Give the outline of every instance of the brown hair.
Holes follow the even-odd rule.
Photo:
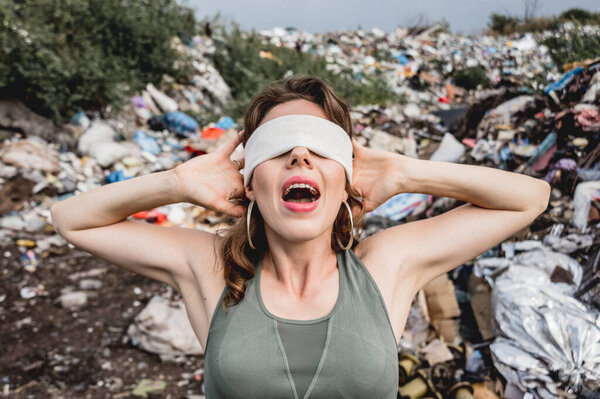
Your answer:
[[[243,122],[244,134],[243,141],[244,145],[270,109],[279,104],[299,99],[307,100],[319,105],[330,120],[343,128],[352,139],[353,135],[353,125],[347,104],[321,79],[314,77],[297,77],[273,81],[260,93],[253,98],[246,111]],[[246,223],[247,212],[235,221],[232,227],[226,229],[223,236],[222,258],[224,266],[224,275],[228,291],[222,301],[222,308],[226,312],[226,306],[238,304],[245,297],[246,281],[252,278],[255,272],[254,265],[264,253],[268,246],[264,230],[264,221],[255,202],[252,211],[250,229],[251,238],[256,249],[252,249],[248,242]],[[346,206],[342,203],[334,222],[331,240],[331,247],[336,252],[342,250],[337,243],[336,236],[344,246],[349,242],[351,233],[349,216]],[[365,213],[364,206],[359,193],[346,182],[345,190],[349,193],[348,202],[352,210],[356,205],[360,209],[354,221],[355,230],[360,231]],[[359,242],[355,238],[352,248]],[[246,210],[250,201],[246,199]]]

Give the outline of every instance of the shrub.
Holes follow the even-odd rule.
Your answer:
[[[564,21],[575,21],[581,23],[588,23],[599,22],[600,13],[593,13],[583,9],[577,8],[572,8],[560,14],[560,19]]]
[[[570,21],[582,24],[600,25],[600,13],[595,13],[579,8],[572,8],[565,11],[558,16],[543,17],[523,19],[508,15],[496,13],[491,14],[488,24],[489,29],[494,33],[507,35],[513,33],[540,32],[550,30],[558,30],[564,22]]]
[[[0,0],[0,96],[20,99],[34,111],[62,122],[79,109],[99,109],[109,104],[119,106],[129,95],[149,82],[158,84],[165,73],[179,80],[184,79],[188,73],[187,64],[170,44],[173,37],[178,36],[185,42],[196,33],[196,22],[193,10],[179,5],[174,0]]]
[[[488,27],[493,31],[500,34],[508,34],[515,31],[520,22],[519,18],[507,15],[497,13],[493,13],[490,15],[490,19],[488,23]]]
[[[468,90],[472,90],[478,87],[479,85],[486,86],[489,84],[489,79],[487,75],[486,69],[482,66],[475,66],[473,67],[468,67],[463,69],[457,70],[453,74],[455,84]]]
[[[580,61],[587,59],[594,59],[600,56],[600,30],[587,30],[576,27],[568,31],[560,30],[555,31],[553,35],[544,40],[543,44],[548,47],[551,56],[554,62],[560,67],[569,62]]]

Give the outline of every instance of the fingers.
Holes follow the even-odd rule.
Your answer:
[[[242,141],[243,134],[243,130],[242,130],[234,137],[229,141],[224,144],[220,149],[223,152],[227,155],[230,156],[237,147]]]
[[[243,216],[246,209],[247,208],[241,205],[236,205],[232,204],[227,211],[228,214],[235,217],[241,217]]]
[[[244,200],[245,198],[245,189],[243,188],[240,188],[236,189],[229,195],[228,200]]]
[[[245,161],[244,158],[239,158],[241,159],[233,160],[231,161],[237,164],[235,165],[238,166],[238,170],[243,169],[245,165]]]
[[[361,146],[355,138],[352,138],[353,154],[355,158],[359,152],[362,150]]]
[[[243,205],[231,203],[227,203],[222,210],[222,212],[228,215],[235,217],[241,217],[243,216],[246,209],[247,208]]]

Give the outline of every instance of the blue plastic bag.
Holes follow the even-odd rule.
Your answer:
[[[220,118],[218,122],[217,121],[216,126],[222,129],[226,130],[235,126],[235,123],[231,117],[227,116]]]
[[[170,130],[171,130],[182,136],[186,137],[190,134],[196,132],[198,128],[198,124],[195,119],[188,115],[180,111],[173,111],[171,112],[167,112],[164,116],[164,120]]]
[[[161,150],[160,146],[154,137],[149,136],[142,130],[137,130],[134,136],[134,140],[140,147],[144,151],[156,155],[160,154]]]

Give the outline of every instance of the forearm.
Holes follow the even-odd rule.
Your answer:
[[[458,199],[484,208],[523,211],[534,209],[546,208],[549,197],[550,187],[547,182],[529,176],[488,167],[437,161],[422,160],[401,156],[395,159],[395,176],[398,193],[403,192],[422,193]]]
[[[152,173],[102,186],[93,190],[75,195],[53,205],[51,209],[52,221],[55,228],[62,234],[70,231],[79,230],[109,225],[123,220],[134,213],[164,205],[183,201],[177,178],[171,170]]]

